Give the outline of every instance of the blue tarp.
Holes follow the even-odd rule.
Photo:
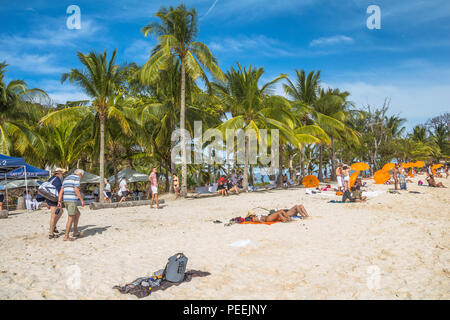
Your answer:
[[[9,179],[25,179],[25,170],[26,169],[26,177],[27,179],[32,178],[43,177],[47,177],[50,175],[49,171],[44,170],[30,165],[29,164],[25,164],[25,168],[22,167],[6,173],[6,178]],[[2,174],[1,177],[4,178],[5,174]]]
[[[11,157],[0,154],[0,173],[8,172],[20,167],[26,165],[25,160],[22,158]]]

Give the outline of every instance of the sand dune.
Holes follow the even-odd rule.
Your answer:
[[[93,211],[83,207],[80,225],[84,237],[72,243],[47,239],[49,216],[47,209],[34,212],[12,212],[8,219],[0,220],[1,231],[0,236],[0,299],[138,299],[132,295],[123,295],[111,288],[115,285],[122,285],[138,277],[149,275],[165,266],[168,257],[177,252],[183,252],[189,259],[188,268],[211,272],[210,276],[194,279],[190,282],[151,294],[147,299],[450,299],[449,189],[437,189],[408,184],[408,189],[422,192],[417,194],[402,191],[400,195],[386,192],[393,186],[374,185],[369,182],[369,190],[387,191],[365,203],[343,204],[327,203],[332,198],[305,194],[305,189],[275,190],[234,196],[199,199],[168,200],[163,210],[141,207],[99,210]],[[217,219],[225,223],[235,216],[243,216],[253,207],[284,208],[298,203],[303,203],[313,218],[271,225],[234,225],[227,227],[212,222]],[[251,240],[246,247],[234,247],[229,245],[239,240]],[[66,218],[66,212],[58,225],[60,231],[64,230]],[[438,179],[448,186],[450,180]],[[77,286],[77,273],[80,280]]]

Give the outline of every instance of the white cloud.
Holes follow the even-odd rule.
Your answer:
[[[56,58],[54,54],[41,54],[15,53],[1,52],[0,50],[0,55],[6,62],[9,66],[28,73],[37,74],[48,74],[61,73],[67,71],[66,68],[59,66],[54,63],[55,58]]]
[[[343,35],[335,35],[337,36],[326,37],[322,37],[311,41],[310,44],[311,47],[317,46],[321,46],[334,45],[344,43],[353,43],[354,39],[350,37]]]

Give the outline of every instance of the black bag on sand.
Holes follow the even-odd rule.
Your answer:
[[[188,258],[182,253],[177,253],[168,259],[168,262],[164,270],[163,276],[163,280],[164,279],[170,282],[181,282],[184,280],[185,274]]]

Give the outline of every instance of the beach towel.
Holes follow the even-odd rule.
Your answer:
[[[328,201],[328,203],[346,203],[344,201],[338,200],[330,200],[332,201]]]
[[[262,224],[269,225],[280,222],[282,221],[266,222],[260,222],[248,221],[244,221],[246,222],[236,223],[239,224]]]
[[[145,277],[139,278],[132,282],[123,286],[114,286],[113,289],[117,289],[120,293],[125,294],[132,294],[139,298],[143,298],[149,295],[153,292],[161,290],[165,290],[173,286],[177,286],[185,282],[189,282],[195,277],[202,277],[209,276],[211,273],[195,270],[186,271],[183,281],[179,282],[170,282],[164,279],[160,279],[161,281],[157,282],[153,281],[153,277]]]

